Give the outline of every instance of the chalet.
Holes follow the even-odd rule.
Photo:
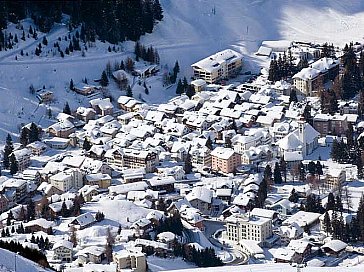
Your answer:
[[[110,103],[110,98],[104,98],[106,99],[98,98],[96,99],[90,100],[90,104],[97,114],[100,114],[101,116],[112,115],[113,113],[113,106],[111,102]]]
[[[35,142],[29,144],[25,147],[31,151],[32,155],[39,156],[47,150],[48,146],[44,143],[39,141],[35,141]]]
[[[79,263],[83,264],[90,263],[96,264],[100,264],[105,256],[105,252],[104,254],[105,249],[104,247],[94,246],[88,246],[77,252],[75,255],[78,259]]]
[[[8,199],[11,202],[9,198],[11,195],[14,202],[18,202],[24,200],[27,196],[27,183],[25,180],[21,179],[9,178],[11,179],[6,178],[5,179],[0,185],[0,190]]]
[[[78,107],[76,111],[76,117],[79,119],[85,121],[83,122],[88,122],[89,120],[93,120],[95,119],[96,111],[93,109],[92,108]]]
[[[42,218],[38,218],[38,219],[30,221],[24,224],[24,226],[26,233],[34,233],[40,231],[42,231],[46,233],[51,235],[52,233],[52,227],[56,226],[55,225],[54,222],[48,221],[47,220]]]
[[[96,185],[84,185],[79,191],[80,195],[81,193],[83,197],[86,202],[88,202],[92,201],[92,198],[100,193],[98,191],[98,186]]]
[[[329,168],[324,168],[324,174],[326,174],[326,176],[323,180],[323,187],[329,190],[335,190],[341,187],[341,186],[346,180],[346,173],[345,169],[332,167],[327,167]]]
[[[64,121],[60,121],[52,125],[47,129],[48,133],[52,136],[63,138],[68,138],[70,134],[74,133],[75,131],[75,127],[73,123],[67,120],[62,120]]]
[[[85,178],[86,184],[91,185],[96,185],[101,189],[107,189],[111,184],[111,177],[107,174],[98,173],[94,174],[89,174],[85,176]]]
[[[81,230],[86,228],[89,226],[90,226],[96,222],[96,220],[94,216],[90,213],[89,212],[82,214],[75,218],[69,225],[73,225],[77,228]]]
[[[38,99],[40,103],[46,103],[50,102],[54,99],[54,95],[53,92],[47,90],[41,89],[36,92],[36,96]]]
[[[71,262],[72,260],[73,252],[73,244],[65,239],[54,244],[53,248],[52,248],[54,255],[54,259],[63,261],[67,262]]]
[[[150,65],[139,69],[135,69],[134,72],[135,74],[141,78],[146,78],[156,74],[159,71],[158,66],[159,65]]]
[[[347,246],[347,244],[346,243],[341,241],[342,240],[332,240],[326,243],[321,247],[326,254],[329,255],[333,256],[337,258],[344,253]]]
[[[189,203],[195,208],[201,211],[201,213],[202,213],[206,215],[210,215],[212,211],[212,207],[213,193],[212,191],[204,187],[194,187],[190,193],[186,195],[186,198]]]
[[[148,183],[150,184],[152,190],[158,191],[161,193],[170,193],[174,191],[174,183],[176,182],[175,178],[171,176],[166,176],[168,177],[154,177],[150,179],[148,179]]]
[[[207,84],[203,79],[198,79],[191,81],[191,83],[190,83],[194,89],[196,93],[199,92],[204,91]]]
[[[95,89],[95,86],[87,85],[89,84],[79,83],[81,84],[76,84],[74,87],[73,91],[82,95],[89,95],[93,93],[94,93]]]

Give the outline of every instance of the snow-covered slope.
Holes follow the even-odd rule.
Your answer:
[[[0,272],[10,272],[15,271],[15,265],[16,267],[16,271],[29,272],[42,272],[51,271],[49,270],[44,269],[35,263],[18,255],[15,256],[15,253],[2,249],[0,249]]]
[[[244,53],[251,53],[256,51],[258,46],[262,40],[273,39],[303,40],[308,41],[324,42],[328,41],[342,45],[351,41],[362,41],[364,30],[364,1],[340,0],[225,0],[161,0],[164,11],[164,21],[157,25],[155,32],[141,39],[146,43],[154,44],[161,51],[161,56],[170,60],[172,64],[175,59],[179,59],[187,72],[190,64],[216,51],[229,47],[237,49]]]

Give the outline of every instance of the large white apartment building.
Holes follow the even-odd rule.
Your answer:
[[[69,169],[63,172],[60,172],[50,177],[50,181],[51,185],[64,192],[68,192],[71,188],[78,189],[82,188],[83,184],[83,176],[82,172],[78,169]]]
[[[241,70],[242,66],[242,55],[239,53],[230,49],[226,49],[199,61],[191,65],[194,71],[194,75],[196,78],[205,80],[208,83],[215,83],[220,80],[230,77],[236,74]]]
[[[268,238],[272,236],[272,220],[268,218],[259,217],[255,216],[241,215],[232,215],[226,219],[226,237],[230,242],[238,243],[242,240],[251,240],[259,242],[263,242]]]

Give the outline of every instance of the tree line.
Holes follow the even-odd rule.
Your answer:
[[[27,247],[22,246],[20,243],[12,241],[8,242],[0,240],[0,248],[2,248],[8,250],[17,254],[42,266],[48,268],[50,267],[46,257],[45,254],[38,250]]]
[[[87,41],[95,41],[96,37],[103,41],[107,41],[113,44],[127,40],[137,41],[143,34],[152,32],[156,24],[163,19],[163,10],[160,4],[159,0],[117,0],[109,1],[105,0],[93,1],[84,1],[80,0],[72,1],[29,1],[7,0],[0,2],[0,30],[5,29],[8,22],[17,23],[24,18],[31,17],[41,32],[48,32],[55,23],[61,23],[62,19],[62,13],[70,15],[70,30],[75,26],[82,25],[85,30],[85,36]]]

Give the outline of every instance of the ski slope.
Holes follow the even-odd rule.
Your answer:
[[[254,64],[261,65],[259,61],[249,57],[252,53],[256,52],[262,40],[273,40],[280,39],[322,42],[331,42],[341,46],[351,41],[363,41],[364,25],[364,1],[342,0],[226,0],[161,0],[164,11],[164,21],[156,26],[156,30],[142,39],[144,43],[154,44],[160,51],[162,59],[169,59],[171,65],[177,58],[181,62],[184,72],[190,72],[189,65],[206,56],[228,47],[236,49],[245,54],[249,61],[248,66],[254,69]]]

